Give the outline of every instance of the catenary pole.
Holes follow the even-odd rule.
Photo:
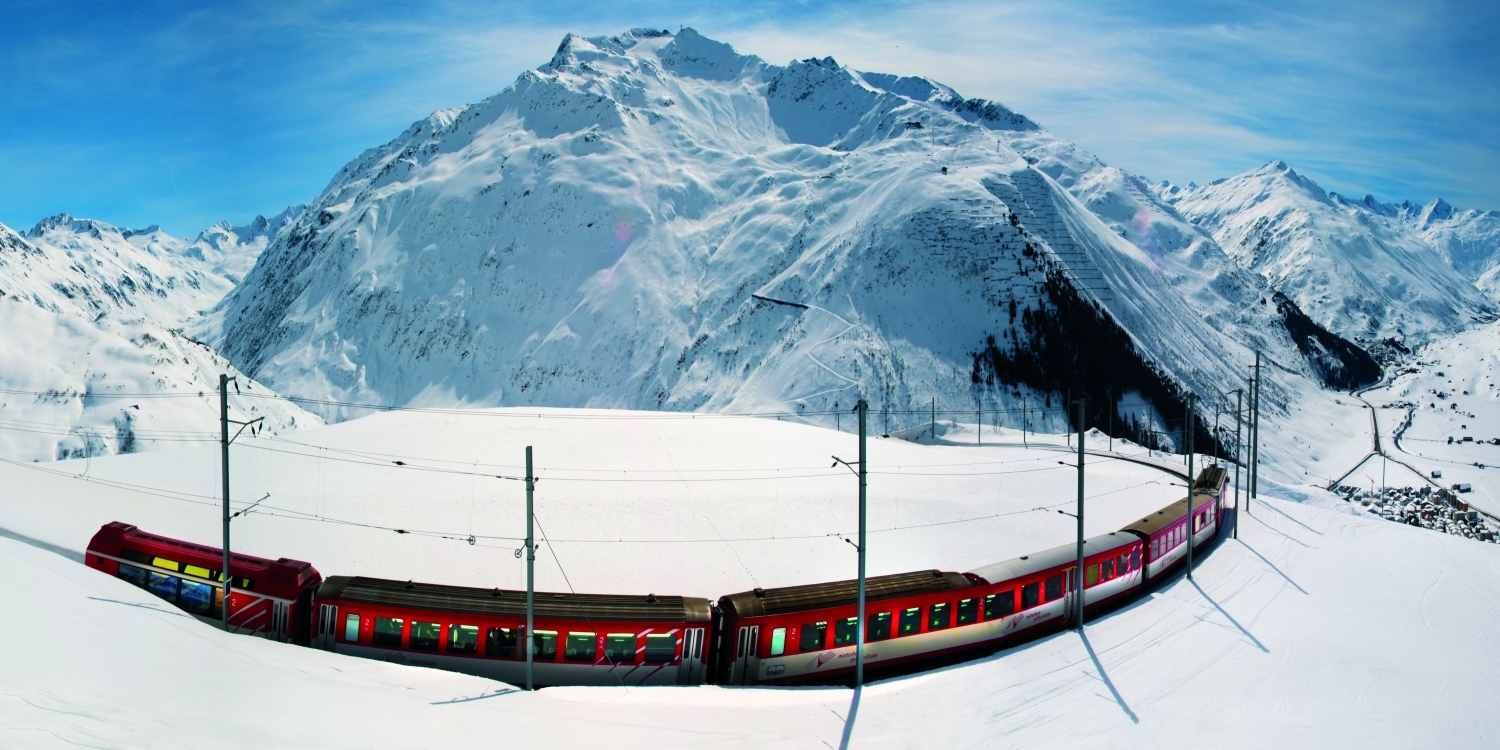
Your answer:
[[[535,638],[533,634],[534,622],[534,572],[535,550],[533,527],[534,523],[534,502],[533,447],[528,445],[525,452],[526,470],[526,560],[527,564],[526,621],[525,641],[524,645],[526,656],[526,690],[534,690],[534,660]]]
[[[859,427],[859,520],[857,616],[856,678],[855,683],[856,690],[862,687],[864,666],[864,651],[866,624],[866,516],[867,475],[866,430],[868,404],[863,398],[857,402]]]
[[[222,521],[222,566],[221,577],[223,596],[221,608],[221,618],[223,630],[229,631],[229,609],[232,581],[231,569],[230,508],[230,484],[227,388],[228,376],[221,373],[219,380],[221,423],[221,471],[223,502]]]
[[[1235,389],[1237,398],[1236,405],[1235,472],[1234,485],[1235,520],[1233,537],[1237,540],[1238,534],[1239,512],[1241,508],[1240,501],[1240,467],[1243,457],[1241,435],[1241,417],[1243,405],[1243,389]]]
[[[1249,478],[1249,496],[1247,500],[1247,513],[1251,504],[1258,496],[1258,480],[1260,417],[1260,405],[1263,386],[1259,350],[1255,356],[1255,373],[1253,387],[1251,421],[1251,434]]]
[[[1187,536],[1186,567],[1187,578],[1192,579],[1194,535],[1193,498],[1195,485],[1194,470],[1194,409],[1196,394],[1189,393],[1187,400],[1186,418],[1184,428],[1187,459],[1188,488],[1187,525],[1189,532]]]
[[[1076,401],[1077,413],[1077,434],[1078,438],[1077,455],[1077,565],[1076,569],[1077,583],[1077,618],[1078,628],[1081,633],[1084,626],[1084,599],[1085,595],[1084,556],[1084,441],[1085,400],[1081,398]]]

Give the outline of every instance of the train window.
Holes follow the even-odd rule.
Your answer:
[[[978,620],[978,599],[972,598],[959,600],[957,611],[957,625],[964,625],[972,623]]]
[[[806,652],[821,650],[824,646],[828,625],[826,621],[802,625],[799,644],[799,651]]]
[[[141,588],[145,588],[147,584],[147,572],[145,569],[132,565],[121,563],[117,574],[119,578],[127,581]]]
[[[191,565],[185,565],[182,572],[194,576],[201,578],[210,578],[212,572],[207,569],[202,567]]]
[[[352,613],[346,616],[344,637],[347,642],[357,642],[360,625],[360,615]]]
[[[633,664],[636,660],[636,649],[637,637],[631,633],[610,633],[605,636],[605,659],[614,664]]]
[[[921,629],[921,608],[916,607],[906,609],[901,612],[898,624],[898,635],[903,636],[918,634]]]
[[[647,634],[646,638],[644,658],[647,663],[663,664],[672,662],[676,656],[676,636],[669,634]]]
[[[1059,574],[1046,579],[1045,583],[1046,591],[1046,600],[1050,602],[1062,597],[1063,583],[1063,576]]]
[[[557,653],[557,631],[536,630],[532,637],[532,651],[534,660],[555,660]]]
[[[399,618],[392,618],[376,617],[375,621],[372,641],[373,645],[380,647],[395,648],[401,648],[404,625],[404,620]]]
[[[780,656],[785,652],[786,628],[775,628],[772,632],[770,647],[770,656]]]
[[[174,571],[180,571],[180,564],[176,561],[157,557],[152,560],[152,564],[157,567]]]
[[[449,653],[472,654],[477,653],[479,628],[477,626],[450,624],[449,629],[448,649]]]
[[[592,632],[570,632],[566,641],[565,658],[568,661],[594,662],[596,649],[596,634]]]
[[[1039,584],[1035,582],[1024,585],[1021,589],[1021,608],[1024,610],[1036,606],[1039,602]]]
[[[1009,590],[990,595],[985,598],[985,607],[984,615],[986,620],[999,619],[1014,612],[1014,590]]]
[[[892,622],[892,612],[880,612],[871,617],[867,626],[866,641],[876,641],[885,640],[891,638]]]
[[[928,610],[928,630],[931,631],[948,628],[951,622],[951,603],[938,603],[930,606]]]
[[[1100,568],[1100,579],[1106,581],[1115,577],[1114,564],[1114,559],[1106,559],[1099,564]]]
[[[149,571],[147,587],[152,593],[165,600],[173,603],[177,601],[179,578]]]
[[[1140,547],[1137,547],[1131,554],[1131,569],[1134,570],[1139,569],[1141,565],[1141,557],[1142,551]]]
[[[1085,572],[1085,586],[1090,587],[1096,585],[1100,579],[1100,568],[1097,564],[1086,567]],[[1051,589],[1049,584],[1048,594],[1049,601],[1053,598]]]
[[[834,646],[841,646],[854,644],[857,637],[858,618],[852,617],[835,622]]]
[[[435,651],[439,649],[441,638],[441,625],[437,623],[414,621],[411,624],[409,644],[411,648],[420,650]]]
[[[1116,575],[1124,575],[1130,571],[1130,557],[1129,553],[1125,553],[1118,556],[1116,563]]]
[[[215,593],[218,589],[211,585],[183,579],[180,583],[179,606],[190,613],[199,615],[208,616],[214,613]]]
[[[517,649],[517,631],[510,628],[489,628],[486,633],[485,656],[511,659],[516,657]]]

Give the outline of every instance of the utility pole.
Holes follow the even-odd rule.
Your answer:
[[[1078,628],[1081,634],[1084,626],[1084,602],[1085,594],[1084,557],[1084,440],[1085,400],[1081,398],[1076,402],[1078,443],[1077,452],[1077,512],[1076,516],[1077,526],[1077,618]]]
[[[222,626],[225,632],[229,632],[229,614],[232,576],[231,572],[230,501],[229,448],[230,443],[227,395],[228,376],[221,373],[219,380],[221,423],[221,472],[223,501],[222,524],[223,541],[221,578],[223,593],[221,612]]]
[[[930,402],[931,414],[931,420],[930,424],[931,432],[931,437],[935,442],[935,397],[933,397]]]
[[[1192,578],[1194,533],[1193,496],[1195,487],[1194,466],[1194,409],[1196,394],[1189,392],[1187,399],[1186,420],[1184,428],[1186,439],[1186,446],[1188,474],[1188,490],[1187,523],[1189,531],[1187,538],[1186,566],[1188,580]]]
[[[1027,424],[1029,416],[1029,410],[1026,397],[1023,392],[1023,448],[1028,448],[1027,441]]]
[[[977,426],[978,434],[977,441],[978,445],[982,446],[982,396],[978,406],[977,415]]]
[[[230,523],[235,514],[230,513],[230,469],[229,446],[245,429],[262,421],[263,417],[245,422],[229,419],[227,397],[228,384],[233,378],[221,373],[219,381],[221,421],[221,472],[223,501],[222,522],[223,528],[222,571],[220,575],[222,585],[223,597],[221,609],[221,624],[226,633],[230,631],[229,615],[232,584]],[[227,431],[230,424],[241,425],[239,429],[232,438]]]
[[[1241,417],[1243,405],[1243,389],[1236,389],[1235,392],[1237,397],[1236,408],[1235,470],[1234,486],[1235,516],[1233,538],[1238,539],[1238,515],[1240,508],[1240,468],[1243,458],[1241,435]]]
[[[533,474],[533,446],[527,446],[525,451],[526,467],[526,559],[527,563],[526,622],[525,641],[524,645],[526,656],[526,690],[533,690],[535,636],[533,635],[534,621],[534,572],[535,550],[533,527],[534,521],[534,492],[535,478]]]
[[[860,399],[855,406],[858,412],[859,428],[859,517],[857,617],[858,621],[856,660],[856,689],[861,689],[863,681],[865,632],[866,628],[866,516],[867,483],[866,418],[868,406],[864,399]]]
[[[1247,500],[1247,513],[1253,500],[1258,497],[1258,454],[1260,419],[1260,405],[1262,389],[1262,380],[1260,358],[1260,351],[1255,353],[1255,362],[1254,366],[1255,374],[1252,387],[1251,422],[1250,431],[1251,440],[1250,451],[1249,482],[1249,496]]]

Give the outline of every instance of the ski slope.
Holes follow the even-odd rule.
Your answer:
[[[1192,583],[1179,577],[1131,606],[1089,624],[1085,639],[1070,631],[958,666],[872,684],[859,695],[841,688],[556,688],[529,694],[473,677],[355,659],[218,633],[137,589],[70,560],[96,514],[132,512],[156,531],[190,533],[210,511],[5,465],[2,527],[43,539],[0,538],[0,587],[10,596],[0,630],[0,745],[11,747],[491,747],[500,730],[508,742],[550,747],[992,747],[997,745],[1067,747],[1490,747],[1500,736],[1494,675],[1500,673],[1500,557],[1495,546],[1304,505],[1262,499],[1253,507],[1237,541],[1226,539],[1202,561]],[[747,446],[745,466],[779,448],[850,448],[850,436],[804,426],[747,420],[662,422],[630,423],[635,440],[609,446],[635,468],[674,473],[727,465],[714,438]],[[329,573],[356,559],[361,573],[388,574],[378,560],[402,559],[406,568],[460,582],[479,568],[446,570],[408,537],[388,533],[354,537],[320,526],[317,539],[296,533],[291,521],[251,516],[241,529],[250,552],[306,556]],[[950,561],[1041,548],[1068,534],[1036,531],[1021,514],[971,537],[950,525],[947,546],[922,553]],[[459,428],[447,444],[415,421],[359,420],[311,433],[326,444],[357,448],[359,438],[398,426],[425,450],[451,449],[473,434]],[[634,503],[602,506],[590,522],[593,531],[625,529],[644,515],[660,535],[701,534],[693,513],[645,513]],[[972,461],[979,453],[1025,456],[1017,449],[874,442],[875,466],[923,455],[931,466]],[[502,439],[559,449],[546,434],[622,436],[617,422],[532,418],[548,427],[507,423]],[[161,482],[159,452],[94,460],[90,476]],[[682,582],[701,581],[699,548],[656,544],[634,558],[663,558]],[[963,479],[923,492],[911,515],[932,517],[965,500]],[[648,582],[650,571],[593,571],[580,562],[574,583]],[[783,575],[774,551],[739,547],[740,560],[769,579]],[[427,514],[456,524],[439,483],[423,499]],[[892,556],[893,537],[871,537],[877,568],[909,561]],[[672,441],[673,462],[651,437],[687,433],[704,445]],[[497,576],[508,554],[448,542],[464,553],[488,555]],[[872,495],[872,519],[891,512],[889,484]],[[356,489],[373,512],[384,504],[372,485]],[[1163,502],[1176,488],[1157,488],[1133,502]],[[838,542],[825,554],[853,567]],[[1108,503],[1100,496],[1091,515],[1109,517]],[[1107,464],[1100,462],[1099,492],[1108,491]],[[845,477],[836,493],[851,498],[852,477]],[[189,470],[193,451],[180,451],[177,465]],[[61,539],[62,554],[33,546]],[[833,568],[794,571],[804,581]],[[553,502],[544,478],[538,507]],[[814,492],[792,505],[818,508]],[[557,475],[556,465],[539,461],[539,473]],[[42,518],[29,508],[44,505],[56,511]],[[1056,490],[1069,481],[1035,482]],[[569,524],[553,510],[554,529]],[[1049,462],[1058,452],[1031,450]]]

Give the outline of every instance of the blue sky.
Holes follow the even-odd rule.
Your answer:
[[[1390,201],[1444,198],[1461,207],[1500,207],[1500,3],[1382,2],[987,2],[883,3],[812,2],[584,3],[437,2],[78,3],[8,0],[0,10],[0,221],[20,230],[59,211],[134,227],[155,223],[186,237],[223,218],[238,223],[314,198],[341,165],[434,110],[483,99],[549,58],[564,33],[616,33],[633,26],[690,27],[773,62],[829,55],[858,69],[929,76],[971,96],[998,100],[1116,165],[1151,178],[1202,183],[1282,158],[1332,191]]]

